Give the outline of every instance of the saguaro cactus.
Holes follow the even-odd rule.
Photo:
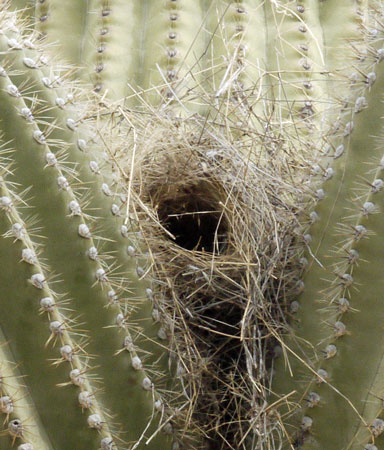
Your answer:
[[[1,249],[6,262],[1,278],[4,288],[1,309],[3,341],[4,358],[1,368],[1,407],[11,438],[1,436],[1,448],[8,448],[16,441],[24,441],[36,448],[100,446],[111,449],[117,442],[134,441],[139,438],[153,412],[156,395],[152,389],[156,367],[149,363],[149,354],[156,331],[151,322],[151,308],[141,279],[145,273],[137,263],[134,234],[123,215],[126,198],[116,196],[115,189],[99,172],[103,162],[96,153],[92,157],[88,149],[95,144],[96,138],[86,125],[86,116],[90,111],[80,109],[80,89],[67,81],[65,67],[54,66],[36,40],[36,36],[20,29],[12,14],[1,11],[1,97],[2,151],[1,212]],[[58,433],[45,433],[30,411],[33,404],[38,409],[41,421],[47,429],[57,429]],[[154,448],[167,445],[157,436],[151,444]],[[144,353],[137,353],[137,343],[140,339],[145,341],[141,347]],[[19,376],[27,376],[28,392],[22,387],[24,379]],[[67,425],[56,427],[56,423],[67,419]],[[130,358],[120,355],[121,350],[127,350]],[[151,332],[143,334],[149,320]],[[13,366],[8,351],[16,355]],[[121,409],[111,405],[120,400]],[[109,360],[111,371],[104,372]],[[121,424],[130,423],[124,431]],[[149,371],[143,370],[147,360]],[[49,407],[55,405],[55,414]]]
[[[381,40],[376,38],[382,33],[381,20],[376,13],[384,6],[379,2],[373,16],[362,23],[364,40],[370,44],[366,49],[360,44],[358,52],[360,65],[348,68],[343,60],[332,55],[329,68],[342,74],[349,82],[347,87],[340,87],[340,101],[344,102],[344,108],[330,116],[335,119],[324,138],[330,145],[314,166],[312,182],[316,201],[314,209],[309,211],[310,228],[303,233],[308,247],[307,255],[302,259],[304,265],[303,294],[290,305],[294,317],[289,339],[282,341],[285,357],[277,362],[273,387],[278,393],[287,395],[281,418],[285,418],[283,438],[287,447],[320,448],[382,448],[383,422],[381,418],[382,405],[381,366],[380,345],[372,347],[372,339],[380,339],[380,322],[381,312],[379,304],[381,281],[379,274],[382,239],[379,232],[381,211],[380,200],[382,185],[382,149],[378,137],[381,133],[382,71],[377,65],[382,59]]]
[[[24,23],[2,5],[0,21],[0,87],[1,105],[0,254],[2,259],[0,317],[0,410],[4,418],[0,447],[24,450],[78,448],[228,449],[291,448],[380,448],[384,423],[382,416],[380,304],[382,153],[373,136],[380,133],[382,77],[377,68],[384,55],[382,48],[383,1],[317,0],[198,1],[175,0],[130,2],[40,0],[33,3],[19,0],[9,6],[24,9]]]

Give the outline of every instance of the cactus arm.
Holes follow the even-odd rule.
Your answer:
[[[265,23],[264,2],[260,1],[254,2],[248,1],[244,1],[241,5],[242,10],[237,11],[237,16],[234,22],[235,29],[239,24],[239,43],[244,45],[246,67],[243,74],[241,74],[241,80],[245,83],[244,90],[250,90],[255,88],[255,83],[259,80],[264,82],[264,75],[268,64],[267,59],[266,48],[267,39]]]
[[[241,92],[246,101],[252,104],[252,109],[257,117],[253,125],[264,133],[272,112],[272,103],[274,106],[274,124],[283,128],[284,134],[289,133],[296,145],[305,147],[305,137],[315,121],[318,134],[320,132],[324,110],[324,56],[322,34],[319,18],[317,2],[308,2],[300,9],[282,2],[271,2],[223,4],[219,1],[211,14],[211,29],[217,28],[212,46],[212,51],[209,63],[213,76],[213,90],[222,94],[228,81],[223,78],[235,78],[233,90]],[[222,25],[217,27],[218,21]]]

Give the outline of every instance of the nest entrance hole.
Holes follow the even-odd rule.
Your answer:
[[[174,237],[174,242],[181,247],[187,250],[193,250],[209,252],[222,253],[226,246],[227,228],[227,224],[218,200],[213,197],[213,186],[207,183],[202,182],[196,185],[182,187],[173,191],[173,195],[160,200],[158,206],[158,212],[159,218],[162,224]]]

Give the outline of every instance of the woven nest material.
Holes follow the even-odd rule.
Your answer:
[[[130,145],[136,149],[124,160],[126,173],[131,172],[130,185],[131,200],[141,233],[147,243],[153,280],[154,315],[161,324],[159,336],[167,340],[180,393],[168,392],[169,402],[179,407],[179,413],[173,424],[180,429],[199,430],[205,437],[204,443],[189,444],[187,448],[222,449],[270,448],[271,430],[277,426],[273,410],[268,408],[268,397],[276,345],[287,320],[287,306],[297,290],[299,271],[296,261],[301,248],[294,230],[298,227],[299,200],[303,195],[301,178],[307,170],[292,170],[298,165],[294,150],[289,148],[283,138],[229,129],[196,117],[183,120],[154,114],[148,118],[133,117],[135,128]]]

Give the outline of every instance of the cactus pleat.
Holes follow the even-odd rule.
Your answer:
[[[350,56],[355,58],[355,67],[347,67],[345,63],[333,60],[333,76],[342,75],[340,81],[336,81],[340,98],[335,99],[345,104],[327,140],[333,147],[330,151],[331,157],[321,157],[314,170],[314,186],[318,202],[309,218],[312,224],[304,238],[310,247],[308,272],[304,277],[304,292],[294,305],[293,336],[284,343],[292,350],[285,349],[289,362],[280,360],[277,364],[274,386],[280,393],[298,393],[288,398],[288,410],[295,411],[295,401],[302,406],[285,426],[292,445],[302,445],[306,448],[361,448],[373,442],[380,448],[381,420],[382,372],[382,344],[373,345],[369,330],[379,339],[378,331],[382,314],[380,304],[381,280],[380,272],[381,262],[381,192],[382,150],[375,137],[379,135],[383,84],[380,71],[375,73],[375,64],[382,59],[374,44],[364,55],[355,47],[351,49]],[[366,21],[363,35],[368,39],[373,37]],[[351,76],[354,82],[349,93],[346,86]],[[335,45],[340,44],[340,39],[333,36]],[[360,113],[368,105],[368,110]],[[377,76],[379,81],[373,84]]]
[[[62,57],[64,62],[73,64],[77,66],[82,63],[83,48],[86,43],[84,41],[84,30],[87,20],[88,2],[78,2],[54,0],[47,0],[43,1],[36,1],[34,15],[36,25],[35,28],[41,37],[47,37],[48,41],[55,44]]]
[[[252,89],[252,80],[261,79],[262,97],[277,102],[275,124],[279,124],[283,132],[289,134],[296,147],[313,145],[316,152],[326,143],[327,139],[317,141],[328,125],[324,120],[325,111],[332,117],[337,116],[340,106],[339,99],[330,101],[331,93],[325,87],[330,75],[322,73],[328,69],[326,58],[327,53],[323,40],[320,28],[319,9],[323,8],[315,2],[309,2],[303,5],[304,12],[287,2],[252,5],[257,13],[251,15],[252,7],[245,2],[230,5],[226,2],[216,2],[211,6],[207,22],[208,35],[205,40],[210,48],[209,61],[206,65],[213,67],[213,92],[217,95],[231,99],[234,84],[240,92]],[[355,26],[360,20],[354,7],[344,4],[337,10],[346,13],[352,30],[342,34],[342,38],[329,37],[330,42],[346,45],[344,41],[350,41],[361,36]],[[264,22],[269,23],[267,35],[272,42],[266,48],[262,43],[255,49],[255,43],[249,37],[250,30],[256,30],[255,24]],[[164,62],[164,52],[158,61],[159,67],[149,65],[142,73],[148,73],[148,81],[143,84],[145,89],[152,86],[151,76],[155,78],[157,83],[163,83],[158,70],[168,66],[175,56]],[[349,89],[349,80],[337,65],[332,65],[332,76],[336,78],[335,86],[342,87],[346,93]],[[152,27],[148,32],[148,39],[145,47],[156,49],[151,42],[155,42],[161,48],[165,33]],[[262,102],[255,102],[259,116],[264,120],[272,108],[267,100],[264,108]],[[223,102],[219,105],[224,108],[223,116],[235,117],[227,105],[233,106],[237,104]],[[241,67],[242,53],[246,52],[256,61]],[[101,80],[107,73],[108,68],[105,64],[96,76]],[[357,51],[353,48],[349,52],[352,62],[357,56]],[[113,12],[113,7],[103,20],[107,23]],[[265,87],[269,78],[273,91]],[[263,71],[268,69],[271,73],[265,78]],[[102,9],[99,9],[98,18],[102,17]],[[214,38],[210,41],[212,32],[216,32]],[[164,90],[158,88],[159,93],[163,95]],[[317,132],[310,132],[314,125]],[[252,74],[255,67],[257,75]],[[247,97],[252,100],[254,94]],[[153,58],[148,58],[152,65]],[[159,16],[159,24],[163,16]],[[219,20],[221,25],[217,26]]]
[[[203,15],[199,2],[170,2],[163,2],[162,10],[158,11],[158,2],[148,2],[146,14],[146,23],[147,31],[144,42],[145,48],[149,50],[144,53],[144,57],[142,69],[142,76],[137,80],[138,87],[149,89],[150,96],[160,98],[170,96],[176,92],[176,96],[183,98],[188,87],[194,87],[199,84],[201,77],[200,55],[204,53],[204,33],[202,27]],[[172,94],[172,86],[177,87]],[[190,72],[195,76],[192,81]]]
[[[1,301],[0,368],[0,409],[4,418],[0,447],[8,450],[13,444],[21,450],[48,448],[179,448],[184,435],[177,435],[174,444],[162,433],[186,427],[194,442],[185,441],[183,449],[335,448],[381,449],[384,430],[382,364],[380,335],[382,243],[382,153],[376,139],[382,113],[380,93],[384,86],[376,64],[382,60],[382,1],[316,0],[170,1],[47,0],[32,2],[17,0],[10,7],[24,8],[29,26],[28,36],[19,34],[13,15],[2,12],[0,92],[1,157],[0,252],[6,264],[0,276],[5,301]],[[101,102],[71,81],[75,72],[66,63],[78,66],[77,77],[90,84]],[[57,49],[57,65],[38,43],[36,37]],[[195,228],[185,237],[176,222],[187,223],[190,214]],[[297,262],[304,246],[303,269],[300,275]],[[211,237],[202,231],[216,225]],[[304,292],[290,304],[295,291]],[[71,368],[79,377],[69,376]]]
[[[93,85],[96,92],[104,92],[108,90],[110,97],[119,99],[133,93],[128,83],[135,85],[135,80],[141,65],[140,56],[140,51],[143,36],[141,15],[144,2],[127,2],[123,0],[116,2],[93,0],[88,6],[87,25],[85,29],[85,35],[83,52],[85,69],[84,75]]]
[[[108,92],[109,97],[115,99],[127,97],[126,104],[136,105],[139,98],[156,103],[170,94],[170,85],[179,80],[198,63],[196,55],[203,54],[202,39],[203,34],[200,30],[202,17],[198,2],[181,4],[170,1],[161,3],[151,0],[140,2],[112,2],[96,0],[89,5],[89,20],[86,30],[87,36],[84,49],[84,59],[87,69],[86,76],[90,78],[97,92]]]
[[[36,409],[28,400],[28,396],[25,385],[16,366],[12,361],[13,357],[6,346],[6,339],[1,331],[0,336],[2,344],[0,348],[0,406],[2,414],[5,414],[11,421],[18,420],[23,424],[23,435],[26,442],[32,443],[35,447],[45,449],[50,448],[49,442],[39,419]],[[0,439],[2,448],[8,448],[10,439],[8,435],[7,425]]]
[[[30,0],[15,0],[11,2],[9,2],[9,8],[15,10],[21,11],[21,10],[25,12],[25,9],[28,9],[30,13],[31,11],[31,3],[28,1]]]
[[[72,321],[61,314],[60,309],[56,307],[48,314],[49,320],[45,317],[39,317],[39,304],[42,299],[50,299],[59,305],[60,301],[50,288],[46,280],[48,276],[47,272],[43,270],[36,256],[35,249],[30,240],[25,227],[13,204],[9,204],[8,199],[16,200],[4,186],[2,190],[2,200],[8,205],[3,207],[2,222],[2,233],[6,234],[14,224],[23,224],[21,230],[21,238],[13,243],[14,236],[10,235],[6,238],[2,238],[2,251],[7,257],[9,264],[3,272],[1,281],[9,286],[14,295],[14,302],[10,305],[2,304],[1,313],[4,322],[3,329],[7,338],[12,340],[11,349],[23,362],[24,375],[36,373],[38,368],[39,377],[28,377],[28,386],[43,423],[50,427],[60,419],[61,415],[58,409],[54,415],[50,409],[52,399],[63,407],[67,412],[71,420],[69,426],[76,427],[77,422],[81,423],[84,419],[76,404],[64,391],[54,386],[60,382],[68,381],[69,371],[64,363],[65,359],[60,354],[60,349],[72,349],[75,353],[67,358],[72,358],[71,369],[78,369],[80,374],[86,371],[87,366],[82,364],[76,346],[86,345],[81,338],[81,331],[78,331],[80,339],[75,344],[72,338],[76,333],[75,328],[71,334],[66,328],[72,328]],[[74,444],[79,441],[79,436],[75,432],[73,437],[69,437],[63,428],[61,437],[59,432],[53,440],[55,446],[59,440],[65,440]],[[97,446],[98,436],[90,434],[85,426],[82,432],[82,439]],[[25,332],[33,336],[33,340],[26,339],[26,335],[20,331],[15,337],[13,330],[17,329],[18,324],[23,324]],[[24,412],[23,417],[14,417],[21,421],[23,427],[28,431],[29,427],[29,421]],[[62,359],[60,368],[47,367],[47,358],[58,363]],[[9,448],[11,442],[8,436],[2,436],[2,448]],[[89,392],[96,392],[96,387],[90,388],[89,382],[85,380],[82,390]],[[46,345],[49,340],[60,341],[54,350]],[[57,396],[48,392],[48,388],[57,392]],[[14,265],[21,265],[20,270],[14,271]],[[35,431],[33,427],[29,432],[33,435]],[[16,289],[22,285],[24,289]],[[24,437],[28,441],[28,433]],[[45,380],[42,385],[41,378]]]
[[[292,141],[298,140],[297,145],[302,146],[306,144],[305,135],[318,133],[321,126],[325,104],[325,84],[326,74],[324,74],[325,60],[323,40],[323,32],[319,18],[319,3],[315,1],[309,1],[302,4],[294,2],[281,2],[277,5],[266,1],[265,10],[268,38],[267,52],[269,76],[271,80],[272,88],[270,95],[274,97],[280,125],[285,133],[290,133]],[[303,143],[299,139],[304,139]]]
[[[221,116],[226,117],[229,125],[235,125],[230,122],[235,116],[237,120],[244,114],[244,122],[243,126],[247,126],[249,103],[255,108],[255,115],[262,117],[266,114],[265,96],[267,81],[266,76],[264,10],[262,2],[230,2],[216,1],[210,3],[207,13],[205,29],[206,33],[206,54],[202,61],[204,69],[203,78],[205,82],[204,87],[205,108],[201,110],[210,117]],[[236,99],[231,106],[228,100],[232,98]]]
[[[151,325],[151,306],[146,298],[144,286],[139,280],[143,275],[136,266],[132,241],[127,238],[130,232],[124,224],[120,212],[124,207],[119,198],[114,198],[114,187],[104,183],[97,162],[87,155],[86,142],[91,137],[86,130],[78,130],[78,118],[71,114],[71,104],[77,104],[79,91],[74,87],[65,85],[64,75],[60,81],[41,52],[30,48],[32,42],[8,27],[7,16],[3,13],[2,26],[5,33],[2,37],[3,65],[1,77],[3,142],[13,149],[7,180],[11,194],[2,196],[7,211],[7,199],[11,200],[10,211],[17,205],[18,221],[28,233],[28,218],[35,209],[43,210],[38,222],[39,232],[34,236],[39,248],[33,248],[23,240],[30,254],[31,275],[27,277],[25,267],[17,279],[27,292],[31,288],[32,273],[37,270],[41,284],[48,283],[49,289],[56,293],[45,297],[58,298],[65,304],[56,321],[69,330],[55,339],[50,334],[48,321],[35,333],[42,338],[39,352],[41,367],[48,358],[66,362],[69,367],[61,369],[60,384],[68,382],[72,358],[60,355],[60,349],[66,345],[74,351],[73,361],[82,360],[86,371],[92,371],[88,366],[101,366],[97,373],[104,381],[89,388],[89,392],[102,399],[99,414],[104,424],[100,426],[100,436],[93,430],[87,431],[87,420],[75,400],[76,394],[67,401],[77,408],[77,412],[69,415],[80,426],[69,434],[65,426],[51,440],[65,443],[74,448],[85,444],[98,446],[101,438],[134,441],[139,438],[154,410],[151,382],[153,371],[149,363],[149,374],[142,372],[142,366],[149,359],[145,352],[154,347],[152,341],[142,335],[142,327],[149,323],[154,339],[157,329]],[[16,302],[17,310],[13,311],[2,302],[4,318],[10,316],[5,325],[4,333],[11,341],[11,347],[16,354],[29,348],[23,345],[22,334],[11,337],[24,315],[22,304],[27,300],[31,309],[32,301],[26,291],[20,291],[24,302]],[[52,401],[47,394],[60,381],[55,373],[49,390],[45,385],[43,392],[40,377],[30,381],[32,395],[47,405]],[[51,421],[50,430],[57,419],[44,407],[40,407],[44,423]],[[69,312],[67,317],[65,308],[77,309],[77,305],[87,312],[85,316]],[[143,353],[136,354],[135,340],[138,336],[142,338]],[[13,257],[16,265],[23,258],[21,247]],[[43,347],[46,341],[56,341],[55,351]],[[150,442],[155,449],[163,439],[160,434]],[[12,220],[4,225],[3,233],[7,233],[13,224]],[[125,432],[121,425],[125,423],[128,416],[130,425]],[[28,377],[35,371],[25,363]],[[39,300],[35,299],[35,315],[38,316]],[[115,403],[125,398],[130,401],[120,401],[121,409],[114,407]],[[41,252],[42,264],[33,258]],[[23,358],[33,363],[34,359],[24,354]],[[36,268],[47,266],[44,273]],[[11,240],[7,238],[6,245],[12,247]],[[62,239],[56,239],[59,228]],[[8,272],[4,281],[12,278]],[[46,371],[56,371],[48,365]],[[23,247],[18,241],[13,246]],[[4,164],[9,164],[9,160],[5,157]],[[123,348],[130,351],[120,354]],[[139,404],[140,415],[135,408]],[[58,400],[57,405],[66,403]]]

